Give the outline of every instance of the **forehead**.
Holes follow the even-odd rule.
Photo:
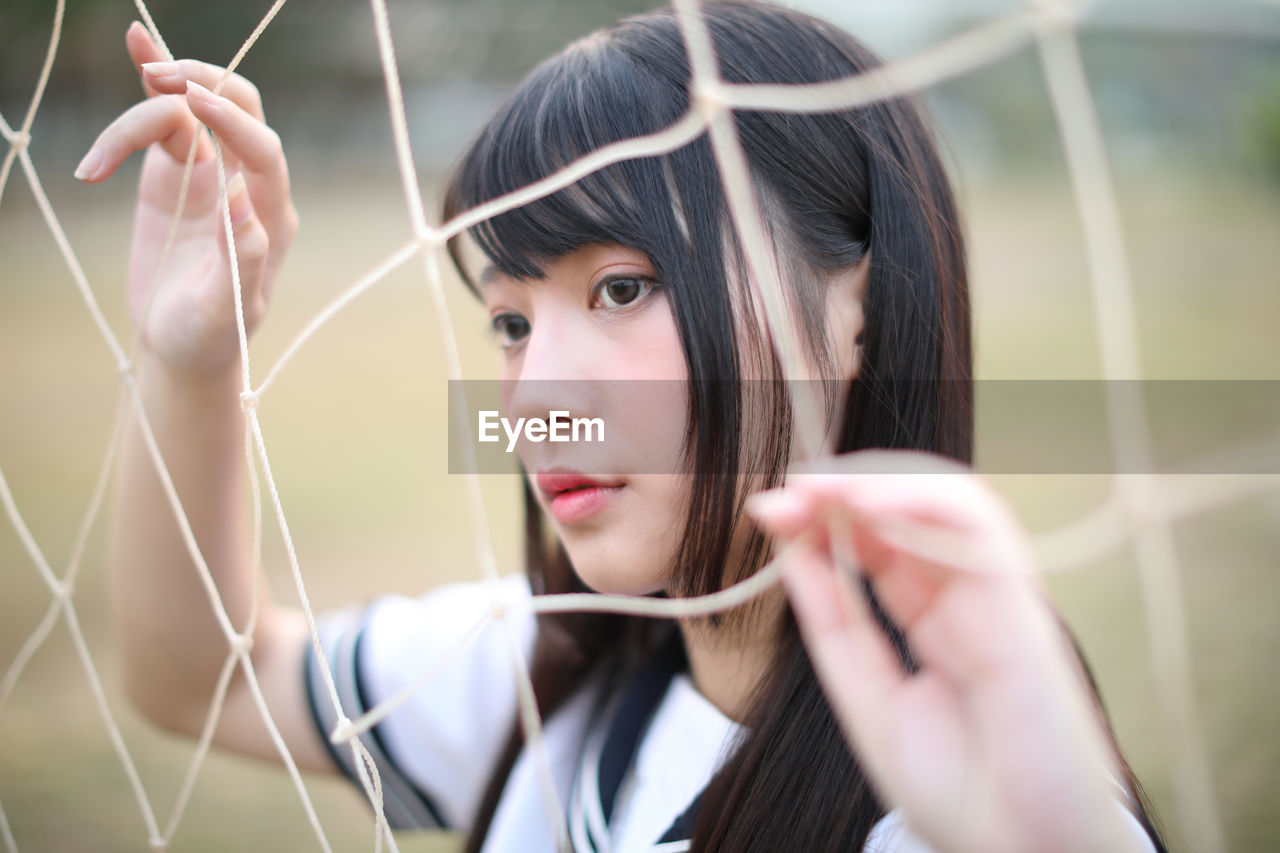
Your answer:
[[[469,232],[465,231],[450,241],[449,253],[455,268],[461,277],[463,284],[477,296],[482,295],[485,286],[490,283],[497,272],[497,268],[481,249]]]

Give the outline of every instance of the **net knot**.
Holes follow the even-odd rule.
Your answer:
[[[716,81],[701,81],[694,86],[690,92],[691,102],[695,110],[705,118],[709,119],[726,108],[727,104],[723,87]]]
[[[28,148],[31,141],[31,137],[29,133],[25,131],[19,131],[14,133],[10,140],[10,144],[11,148],[15,154],[20,154]]]
[[[155,853],[167,853],[169,848],[168,843],[164,838],[156,837],[149,838],[149,849]]]
[[[495,588],[490,592],[489,605],[489,614],[493,621],[503,621],[507,616],[516,611],[522,606],[522,602],[511,595],[505,589]]]
[[[353,735],[353,725],[351,720],[343,714],[338,719],[336,724],[330,736],[330,742],[335,745],[340,745],[350,740]]]
[[[52,592],[54,600],[60,603],[64,604],[68,602],[72,596],[74,588],[74,584],[68,580],[61,580],[56,582],[52,588]]]
[[[260,400],[260,395],[255,391],[242,391],[240,395],[241,409],[247,415],[257,410]]]
[[[423,249],[430,250],[435,250],[444,245],[445,241],[442,230],[426,224],[421,230],[417,232],[416,237]]]
[[[247,655],[252,651],[254,642],[251,635],[241,633],[233,635],[229,644],[230,650],[233,656],[240,657]]]

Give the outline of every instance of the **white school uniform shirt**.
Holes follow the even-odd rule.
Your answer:
[[[319,621],[319,636],[345,716],[350,720],[429,677],[404,703],[360,738],[376,763],[383,788],[384,809],[391,827],[469,830],[493,768],[517,719],[517,695],[511,653],[513,645],[528,661],[536,638],[536,619],[526,607],[509,607],[500,625],[489,619],[491,589],[483,582],[448,585],[419,598],[391,596],[324,614]],[[575,852],[674,853],[688,849],[687,833],[676,832],[676,824],[730,753],[743,730],[698,692],[686,674],[676,673],[662,692],[617,788],[609,818],[604,819],[599,771],[608,725],[623,696],[604,697],[602,679],[589,679],[543,723],[543,742],[563,821]],[[557,829],[550,820],[543,773],[527,745],[513,766],[489,828],[483,853],[555,853]],[[863,853],[932,853],[912,833],[894,810],[873,826]],[[338,721],[315,650],[308,648],[304,674],[314,720],[326,745]],[[531,595],[526,576],[500,579],[495,590],[502,600],[518,603]],[[359,783],[350,746],[338,745],[329,752],[348,777]],[[1138,837],[1147,838],[1139,822],[1131,820]],[[661,841],[670,828],[674,840]]]

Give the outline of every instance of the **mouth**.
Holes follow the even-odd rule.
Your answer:
[[[584,520],[603,512],[617,497],[626,484],[617,478],[593,477],[562,469],[550,469],[538,472],[535,481],[538,489],[549,502],[552,514],[562,525]]]

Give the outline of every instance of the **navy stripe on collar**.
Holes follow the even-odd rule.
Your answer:
[[[596,776],[596,791],[581,790],[573,807],[584,808],[583,797],[598,796],[600,807],[606,826],[611,823],[621,785],[635,760],[649,724],[667,692],[674,675],[688,667],[681,633],[677,630],[648,663],[639,669],[625,689],[609,721],[600,750]],[[696,819],[701,793],[661,836],[661,842],[677,841],[689,838]],[[602,846],[591,829],[591,821],[584,820],[586,840],[593,852]],[[583,763],[595,760],[594,755],[585,755]],[[583,770],[579,768],[580,784]]]

